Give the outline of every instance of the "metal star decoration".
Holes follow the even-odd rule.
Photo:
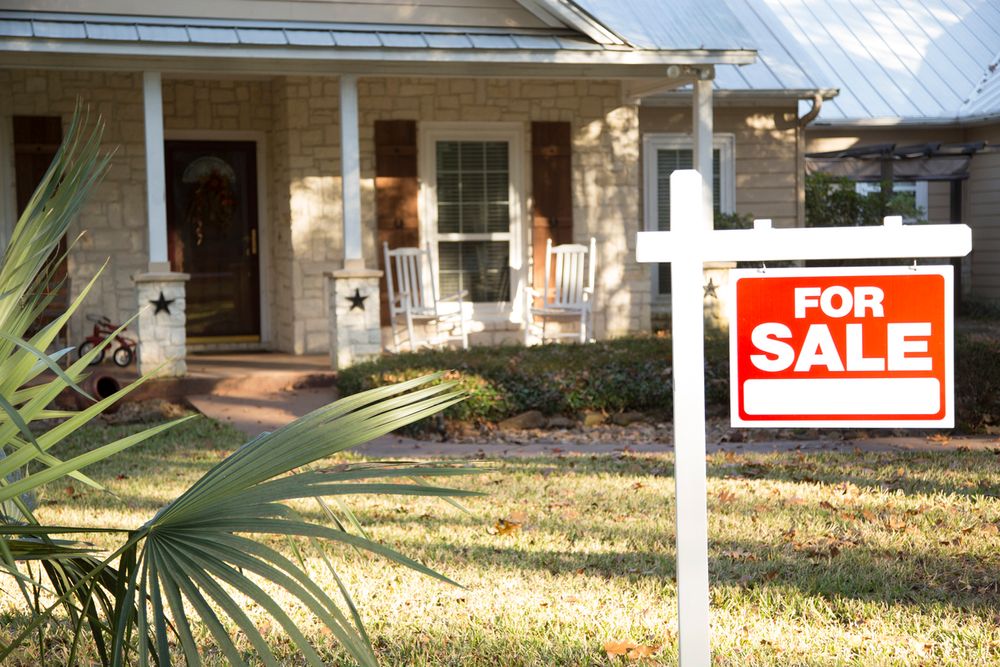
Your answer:
[[[717,291],[719,285],[716,285],[713,278],[710,278],[708,284],[703,286],[704,294],[704,298],[718,298]]]
[[[175,299],[166,299],[161,289],[158,299],[149,301],[155,308],[154,315],[158,314],[165,311],[168,315],[172,313],[169,308],[170,304],[174,303]]]
[[[345,298],[351,302],[351,306],[349,310],[353,310],[356,308],[361,310],[365,310],[364,300],[368,298],[368,295],[361,295],[360,290],[356,287],[354,295]]]

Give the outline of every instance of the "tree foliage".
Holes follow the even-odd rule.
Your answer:
[[[902,215],[904,219],[923,222],[927,213],[917,206],[912,197],[906,193],[893,193],[887,197],[883,197],[878,194],[863,194],[856,191],[855,183],[849,179],[820,173],[807,175],[805,183],[805,210],[806,226],[813,227],[864,226],[882,224],[884,215]]]

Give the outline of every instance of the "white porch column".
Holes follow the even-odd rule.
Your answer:
[[[712,204],[713,184],[713,89],[714,69],[709,66],[699,70],[699,77],[693,84],[692,129],[693,143],[693,169],[701,174],[703,187],[702,208],[705,224],[710,230],[713,226],[713,208]]]
[[[138,335],[138,367],[141,374],[156,370],[163,376],[178,376],[186,374],[186,282],[189,278],[188,274],[172,272],[168,257],[168,242],[165,195],[165,170],[162,85],[161,73],[148,71],[143,73],[143,82],[148,238],[148,272],[133,276],[137,292],[137,301],[140,312],[137,323]]]
[[[707,66],[698,70],[698,77],[694,83],[692,112],[693,130],[693,168],[700,173],[702,184],[702,202],[701,213],[704,226],[711,230],[714,226],[713,194],[714,190],[713,147],[714,120],[713,95],[714,67]],[[725,332],[728,328],[726,296],[728,292],[729,270],[737,265],[732,262],[709,262],[704,265],[703,300],[705,322],[708,327]]]
[[[149,272],[170,272],[167,249],[167,228],[165,194],[165,172],[162,85],[160,72],[143,72],[143,84],[146,172],[149,259]]]
[[[360,180],[360,162],[357,75],[346,74],[340,76],[340,110],[342,193],[344,248],[344,269],[364,268],[362,252]]]
[[[359,361],[376,356],[381,352],[380,304],[379,287],[382,272],[374,268],[366,268],[362,252],[362,234],[360,180],[360,156],[357,75],[342,74],[340,80],[341,164],[344,260],[343,269],[326,274],[329,281],[330,355],[332,368],[345,368]]]

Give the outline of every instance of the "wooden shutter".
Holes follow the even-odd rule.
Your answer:
[[[417,169],[417,121],[407,120],[379,120],[374,122],[375,154],[375,191],[378,240],[377,252],[379,268],[385,272],[383,243],[388,242],[390,248],[405,247],[416,247],[419,243],[418,184]],[[383,325],[389,324],[387,284],[383,278],[381,285],[381,321]]]
[[[544,285],[544,258],[547,240],[551,238],[553,245],[571,242],[573,229],[571,142],[570,122],[533,122],[531,126],[532,152],[532,191],[533,205],[532,216],[533,286],[540,290]]]
[[[13,116],[16,203],[18,215],[22,213],[55,156],[62,140],[62,119],[57,116]],[[50,262],[59,261],[51,280],[45,288],[46,292],[56,294],[32,327],[39,328],[62,315],[69,304],[66,251],[67,244],[65,234],[50,258]]]

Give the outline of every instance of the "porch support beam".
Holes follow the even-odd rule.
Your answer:
[[[693,82],[692,112],[693,168],[702,175],[702,205],[701,209],[704,225],[707,229],[713,229],[713,207],[712,203],[713,185],[713,90],[714,68],[710,66],[700,69],[698,78]]]
[[[343,217],[344,269],[356,269],[365,268],[362,252],[360,170],[359,124],[357,85],[357,76],[352,74],[340,76],[340,110],[342,195]]]
[[[165,195],[165,173],[162,84],[160,71],[145,71],[143,75],[144,124],[145,132],[146,176],[149,261],[149,272],[154,273],[165,273],[170,271],[168,256],[168,242]]]

